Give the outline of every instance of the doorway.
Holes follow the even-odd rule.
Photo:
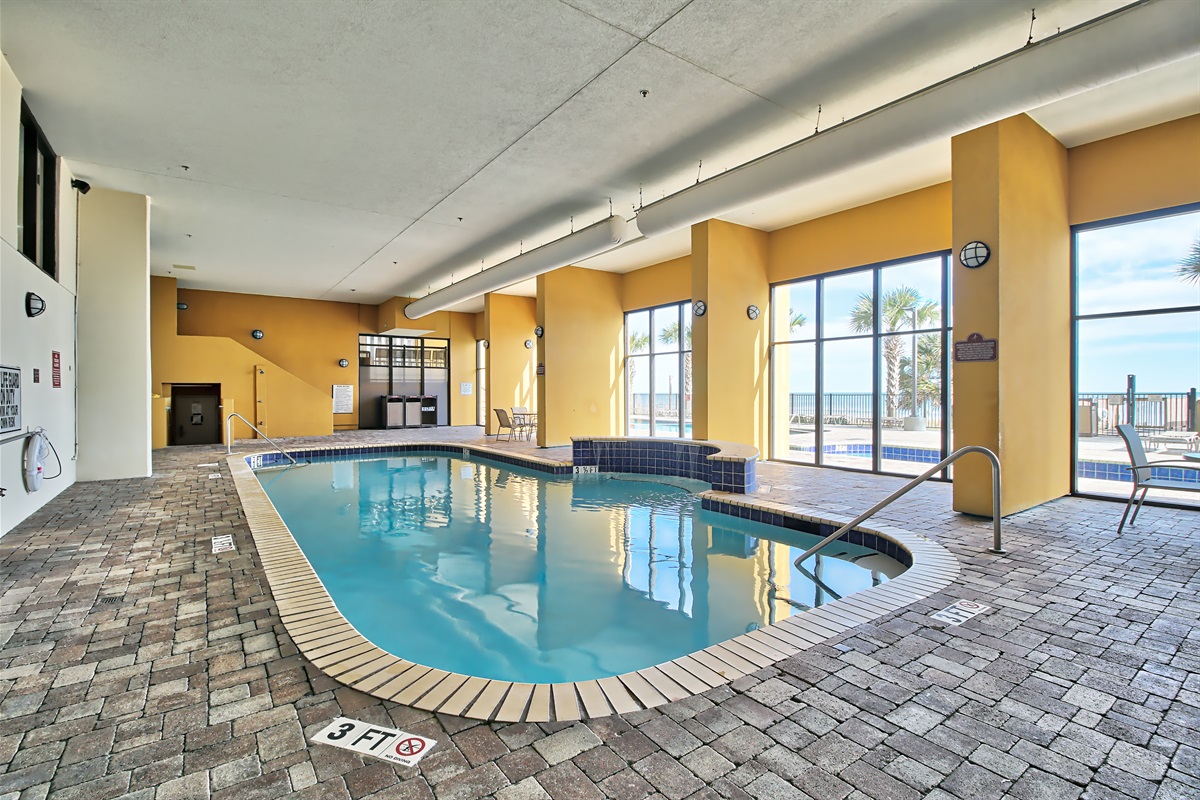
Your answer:
[[[179,384],[172,386],[170,423],[168,431],[168,445],[221,444],[220,403],[220,384]]]

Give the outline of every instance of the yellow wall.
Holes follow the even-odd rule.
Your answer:
[[[833,271],[948,249],[951,242],[951,185],[943,183],[784,228],[771,233],[769,239],[768,281],[774,283],[802,278]]]
[[[493,409],[498,407],[508,409],[514,406],[524,406],[532,411],[536,410],[537,391],[534,371],[536,351],[524,347],[525,340],[533,340],[536,324],[536,298],[491,293],[485,296],[484,325],[479,337],[490,342],[487,354],[487,401],[489,409],[486,433],[495,434],[498,430],[498,421]]]
[[[1070,174],[1069,185],[1070,221],[1073,225],[1186,204],[1200,202],[1200,114],[1073,148],[1068,153]]]
[[[762,231],[714,219],[692,226],[693,302],[703,300],[707,305],[706,315],[693,318],[693,436],[697,439],[711,439],[749,444],[766,453],[768,426],[767,362],[768,350],[769,291],[767,281],[769,235]],[[761,312],[756,320],[748,319],[747,307],[756,304]]]
[[[683,302],[691,299],[692,283],[692,271],[691,256],[689,255],[649,266],[623,275],[621,289],[622,309],[627,312],[656,306]]]
[[[624,416],[622,275],[574,267],[567,267],[538,276],[537,318],[546,333],[537,343],[538,362],[546,364],[546,374],[538,377],[539,414],[538,443],[544,447],[570,444],[572,436],[609,436],[621,434]]]
[[[178,323],[179,312],[176,308],[176,283],[174,278],[151,277],[151,328],[152,392],[169,399],[171,383],[208,383],[220,385],[225,414],[236,411],[255,421],[266,421],[261,429],[269,437],[327,435],[333,432],[332,400],[329,389],[319,390],[258,353],[227,337],[175,335]],[[166,410],[152,420],[153,442],[166,442]],[[253,436],[250,430],[237,421],[234,428],[234,438]]]
[[[956,263],[953,284],[954,340],[964,340],[971,332],[998,339],[998,361],[953,364],[954,446],[981,445],[997,452],[1004,470],[1002,514],[1015,513],[1069,492],[1071,447],[1069,409],[1070,350],[1070,238],[1067,211],[1067,154],[1065,148],[1025,114],[955,137],[952,146],[954,181],[954,249],[976,238],[992,247],[991,261],[972,271]],[[970,457],[955,466],[954,509],[982,515],[991,514],[990,468],[982,458]]]
[[[333,415],[333,426],[338,429],[358,428],[357,387],[358,341],[360,312],[358,304],[184,289],[178,289],[177,300],[188,305],[186,310],[177,311],[178,335],[186,336],[226,337],[279,366],[328,396],[332,408],[332,385],[353,384],[357,388],[353,413]],[[250,334],[255,329],[263,330],[264,337],[257,341]],[[342,369],[337,361],[344,358],[351,365]]]

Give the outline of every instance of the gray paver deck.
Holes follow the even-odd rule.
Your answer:
[[[577,723],[486,723],[430,713],[371,698],[333,681],[299,655],[280,620],[225,465],[220,479],[208,479],[218,447],[156,450],[151,478],[76,484],[0,541],[0,798],[390,798],[567,797],[774,798],[1196,797],[1200,796],[1200,554],[1200,512],[1147,507],[1121,538],[1114,535],[1121,504],[1064,498],[1006,519],[1007,556],[988,555],[990,523],[952,513],[948,485],[926,484],[873,522],[926,533],[959,557],[963,572],[947,590],[696,697],[652,709]],[[758,466],[763,498],[835,517],[849,517],[900,484],[898,479],[767,463]],[[305,741],[339,714],[436,738],[439,747],[416,768],[404,768]],[[479,428],[340,433],[337,441],[480,440]],[[928,615],[958,599],[979,600],[993,609],[958,627],[943,627]],[[210,537],[232,534],[237,551],[212,555]],[[519,441],[499,446],[556,457]]]

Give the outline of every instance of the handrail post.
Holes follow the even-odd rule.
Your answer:
[[[1001,555],[1007,552],[1002,545],[1001,500],[1001,467],[998,457],[989,449],[979,446],[965,446],[953,452],[947,457],[891,494],[851,521],[844,525],[799,556],[794,563],[798,569],[802,562],[842,536],[846,532],[850,530],[913,489],[950,464],[967,454],[977,452],[986,456],[990,461],[992,468],[993,502],[993,546],[987,551]]]
[[[293,466],[300,466],[295,458],[285,451],[276,443],[268,437],[252,423],[243,416],[236,412],[231,412],[226,419],[226,434],[227,454],[232,454],[232,421],[235,416],[241,420],[291,462]]]

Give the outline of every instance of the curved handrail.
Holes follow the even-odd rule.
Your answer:
[[[1000,511],[1001,495],[1001,467],[998,457],[989,449],[979,446],[965,446],[955,451],[937,464],[876,504],[850,522],[846,524],[800,555],[793,564],[799,569],[802,562],[829,544],[838,539],[847,531],[852,529],[950,464],[969,453],[980,453],[986,456],[992,464],[993,494],[993,525],[994,537],[993,546],[987,551],[998,554],[1006,553],[1002,546],[1001,515]]]
[[[234,417],[240,419],[266,441],[272,445],[275,449],[291,461],[293,466],[300,466],[296,459],[286,452],[277,444],[267,436],[253,424],[243,416],[235,412],[231,412],[226,419],[226,434],[227,454],[232,454],[232,433],[231,424]]]

